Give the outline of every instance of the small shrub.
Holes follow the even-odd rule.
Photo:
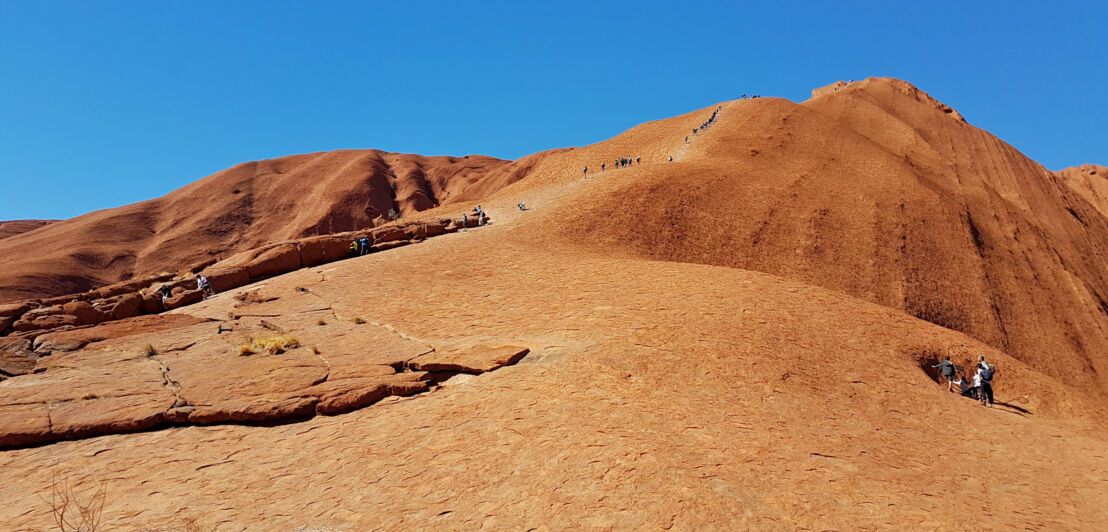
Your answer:
[[[283,335],[273,335],[275,336],[261,337],[252,339],[250,343],[240,345],[238,349],[238,355],[243,356],[266,352],[272,355],[279,354],[290,348],[300,347],[299,341],[294,337]]]
[[[311,352],[312,350],[313,354],[319,355],[321,351],[319,350],[318,346],[314,345],[311,348]]]
[[[90,392],[85,394],[81,397],[81,400],[86,400],[97,399],[98,395],[95,393]]]
[[[147,357],[151,357],[155,356],[159,354],[158,350],[151,344],[146,344],[143,348],[143,352]]]
[[[389,220],[396,220],[402,217],[401,213],[394,208],[391,208],[388,212],[386,216]]]
[[[317,321],[317,325],[322,326],[326,325],[326,321],[325,321],[321,319]]]
[[[363,318],[359,317],[352,318],[352,322],[356,324],[363,324],[367,323]]]

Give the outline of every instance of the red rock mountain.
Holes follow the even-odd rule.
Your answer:
[[[335,151],[239,165],[156,200],[57,222],[0,240],[0,275],[7,298],[91,285],[144,271],[175,270],[216,253],[248,249],[211,267],[216,294],[203,300],[193,278],[177,279],[173,298],[162,301],[143,278],[112,299],[32,301],[0,307],[0,391],[0,522],[15,530],[54,527],[58,488],[85,502],[106,486],[103,529],[171,530],[577,529],[690,530],[964,529],[1102,530],[1108,519],[1108,303],[1108,228],[1099,166],[1051,172],[905,81],[875,78],[818,89],[802,104],[775,98],[743,99],[640,125],[598,144],[537,154],[514,162]],[[972,374],[979,355],[998,366],[993,408],[949,391],[933,367],[945,355]],[[367,225],[390,207],[404,211],[407,224],[372,229],[374,253],[347,259],[346,235],[275,241]],[[460,201],[484,204],[494,223],[460,231]]]
[[[365,228],[382,221],[391,208],[405,216],[447,202],[480,197],[521,177],[540,155],[511,162],[483,156],[437,157],[387,153],[375,150],[343,150],[244,163],[196,181],[161,198],[95,212],[25,232],[29,222],[6,222],[0,228],[0,259],[0,302],[78,292],[115,282],[180,268],[274,241]]]

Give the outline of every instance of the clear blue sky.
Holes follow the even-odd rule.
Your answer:
[[[1106,3],[942,2],[649,2],[73,2],[0,0],[0,219],[63,218],[155,197],[236,163],[291,154],[345,148],[372,148],[429,155],[486,154],[510,159],[549,148],[582,145],[602,140],[644,121],[671,116],[749,93],[805,100],[811,89],[837,80],[889,75],[905,79],[959,110],[972,124],[988,129],[1052,170],[1083,163],[1108,163],[1108,48]]]

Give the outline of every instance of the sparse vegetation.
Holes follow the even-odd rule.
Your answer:
[[[321,319],[317,321],[317,325],[322,326],[326,325],[327,323],[323,320]]]
[[[264,337],[254,338],[250,342],[239,346],[238,351],[238,356],[246,356],[254,354],[265,353],[273,355],[279,354],[290,348],[299,347],[300,343],[295,337],[284,335],[276,335]]]
[[[353,323],[358,324],[363,324],[367,323],[363,318],[359,317],[354,317],[352,320]]]
[[[311,350],[313,353],[314,354],[319,355],[321,351],[319,350],[318,346],[314,345],[312,347],[311,345]]]
[[[386,215],[387,219],[392,220],[396,220],[402,217],[401,213],[394,208],[391,208]]]
[[[52,481],[50,499],[40,496],[50,507],[52,516],[59,530],[63,532],[96,532],[99,528],[107,493],[106,488],[106,482],[101,482],[90,497],[83,501],[78,496],[66,479],[60,485],[56,477]]]
[[[98,398],[98,394],[90,392],[85,394],[81,397],[81,400],[89,400]]]
[[[155,356],[159,354],[158,350],[151,344],[146,344],[143,348],[143,352],[147,357],[151,357]]]

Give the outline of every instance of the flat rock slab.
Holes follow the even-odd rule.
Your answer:
[[[313,294],[297,293],[279,296],[262,294],[264,302],[245,306],[264,306],[277,316],[245,316],[219,323],[183,314],[140,317],[97,326],[43,334],[34,341],[41,355],[34,372],[0,381],[0,448],[19,447],[108,434],[134,432],[163,426],[226,423],[278,423],[320,415],[335,415],[368,406],[387,397],[409,395],[429,390],[435,378],[427,372],[481,373],[520,360],[529,350],[514,346],[473,346],[439,349],[403,335],[385,326],[337,316]],[[241,347],[275,336],[284,336],[290,344],[278,351],[248,352]],[[8,365],[28,363],[13,357],[0,358]]]
[[[506,365],[514,364],[528,354],[529,348],[517,346],[498,346],[474,345],[470,346],[441,349],[416,357],[408,362],[409,367],[422,371],[433,372],[457,372],[478,374],[490,371]]]

